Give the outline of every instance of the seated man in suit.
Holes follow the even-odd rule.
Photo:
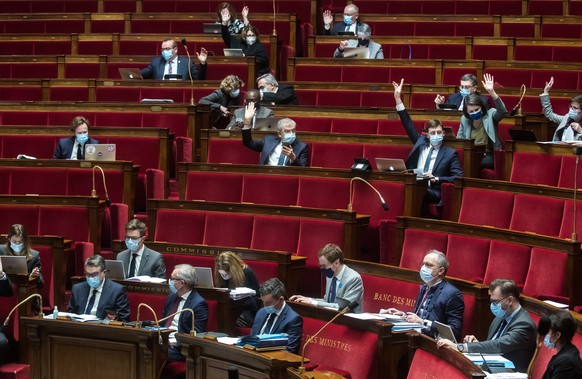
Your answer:
[[[292,85],[280,85],[272,74],[268,73],[260,76],[257,79],[257,86],[260,91],[260,98],[262,103],[273,105],[299,105],[299,102]]]
[[[253,116],[251,123],[251,129],[255,129],[255,123],[257,118],[270,118],[274,117],[274,113],[271,109],[261,105],[260,102],[260,92],[255,89],[250,89],[246,94],[245,104],[253,103],[255,108],[255,113]],[[244,119],[245,107],[234,110],[234,115],[230,121],[226,129],[241,129],[244,125]]]
[[[100,319],[108,318],[108,314],[117,314],[117,319],[124,321],[129,321],[130,311],[127,294],[124,286],[110,280],[105,277],[105,259],[100,255],[96,254],[87,259],[84,266],[86,278],[85,282],[78,283],[73,286],[67,312],[79,314],[85,314],[94,315]]]
[[[127,270],[126,275],[128,278],[142,275],[164,279],[166,278],[166,270],[163,257],[160,253],[146,247],[144,243],[146,236],[146,224],[137,219],[133,219],[126,224],[125,229],[126,234],[125,239],[125,243],[128,249],[121,252],[117,255],[117,259],[123,262],[124,266]]]
[[[297,355],[301,339],[303,322],[302,317],[298,314],[285,302],[286,292],[284,284],[277,278],[273,278],[266,281],[260,286],[259,291],[261,299],[264,305],[256,314],[251,331],[251,335],[287,333],[289,341],[285,349]]]
[[[207,52],[205,48],[201,48],[201,53],[196,52],[196,56],[200,62],[200,68],[198,70],[194,61],[190,61],[190,71],[188,65],[189,61],[188,58],[178,57],[178,46],[175,40],[171,39],[167,39],[162,42],[161,47],[161,56],[154,57],[146,68],[140,69],[143,79],[149,79],[164,80],[166,75],[180,75],[182,80],[205,80],[207,66],[206,62],[207,58]]]
[[[308,166],[308,148],[306,144],[296,139],[295,131],[296,129],[296,124],[293,120],[286,118],[279,120],[277,126],[277,135],[268,134],[261,140],[255,140],[252,138],[251,127],[255,112],[255,108],[254,103],[250,102],[245,108],[244,124],[242,130],[242,139],[243,145],[255,151],[260,152],[259,164],[275,166]]]
[[[445,102],[445,97],[441,95],[437,94],[437,95],[434,101],[438,109],[438,104],[448,104],[456,106],[456,110],[463,110],[463,103],[465,98],[471,94],[477,94],[481,98],[483,103],[489,106],[490,102],[489,97],[485,95],[481,95],[478,91],[478,81],[475,75],[471,74],[464,74],[460,79],[459,92],[449,95]]]
[[[194,288],[198,281],[194,267],[187,264],[179,264],[173,269],[169,282],[170,294],[165,303],[163,313],[163,319],[176,313],[174,317],[169,317],[166,322],[166,327],[176,330],[180,333],[185,333],[189,334],[192,330],[192,312],[187,312],[175,313],[185,309],[191,309],[194,313],[194,327],[196,332],[205,332],[208,319],[208,307],[207,303],[198,293]],[[175,338],[175,333],[169,336],[170,346],[168,350],[168,361],[185,361],[185,357],[181,353],[181,349]]]
[[[450,340],[442,339],[437,342],[438,347],[446,346],[464,353],[502,354],[506,358],[514,363],[516,371],[526,373],[536,348],[536,326],[527,311],[521,307],[519,289],[513,280],[497,279],[490,283],[490,294],[491,310],[495,317],[489,328],[487,340],[480,342],[472,335],[464,336],[463,343],[455,344]]]
[[[323,12],[324,30],[324,35],[337,35],[341,32],[352,32],[354,36],[356,33],[357,27],[361,25],[358,19],[359,15],[359,8],[354,4],[349,4],[344,8],[343,17],[343,21],[336,23],[332,26],[333,20],[333,16],[330,10],[326,10]]]
[[[13,288],[12,284],[10,280],[5,272],[3,272],[2,262],[0,260],[0,297],[9,297],[13,296]],[[0,329],[0,365],[2,362],[2,358],[6,353],[9,347],[9,342],[5,334]]]
[[[436,328],[433,322],[436,321],[449,325],[453,331],[455,338],[460,339],[462,327],[464,307],[464,300],[462,294],[455,286],[448,282],[445,278],[449,265],[447,258],[443,253],[436,250],[430,250],[425,256],[420,271],[420,277],[426,284],[421,286],[420,290],[417,296],[415,306],[412,313],[406,313],[393,308],[386,309],[379,312],[406,316],[406,321],[409,322],[419,323],[424,325],[423,333],[436,338]]]
[[[339,46],[334,53],[334,58],[338,58],[351,57],[361,59],[384,59],[384,56],[382,46],[378,43],[371,41],[371,29],[368,24],[362,23],[357,27],[357,34],[358,38],[357,40],[353,39],[341,41]],[[360,54],[351,54],[345,53],[345,48],[366,48],[366,55]]]
[[[98,140],[89,137],[90,122],[84,116],[76,116],[71,122],[70,129],[75,135],[71,137],[61,138],[58,143],[53,155],[53,159],[82,160],[85,156],[85,144],[99,144]]]
[[[354,302],[358,304],[354,311],[356,313],[363,313],[363,292],[364,294],[363,282],[359,273],[347,266],[344,262],[344,258],[343,251],[336,245],[331,243],[326,245],[319,251],[318,255],[319,265],[322,272],[326,277],[326,291],[323,299],[315,299],[299,295],[294,295],[289,300],[321,307],[328,307],[340,309],[338,298],[344,300],[346,305]]]
[[[427,204],[435,203],[441,207],[441,193],[440,189],[441,183],[454,183],[455,179],[463,176],[463,171],[460,164],[456,150],[450,146],[443,145],[444,134],[442,123],[438,120],[429,120],[426,127],[427,135],[422,135],[415,127],[401,99],[401,95],[404,79],[399,83],[393,82],[396,105],[397,112],[410,140],[414,145],[406,161],[406,168],[413,169],[419,178],[423,178],[428,180],[428,186],[423,203],[423,212],[426,213]]]

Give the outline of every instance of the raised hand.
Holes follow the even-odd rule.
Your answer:
[[[333,16],[330,10],[325,10],[323,13],[323,20],[325,25],[327,26],[332,24],[333,20]]]
[[[435,103],[438,104],[443,104],[445,100],[445,97],[441,95],[437,94],[437,95],[434,100]]]
[[[254,102],[250,102],[246,105],[244,114],[245,124],[250,124],[255,114],[255,104]]]
[[[491,75],[487,73],[485,73],[483,79],[484,79],[482,82],[483,86],[487,92],[490,92],[494,90],[494,77]]]
[[[402,77],[400,84],[394,81],[392,82],[394,89],[394,97],[397,101],[397,104],[401,99],[401,94],[404,81],[404,80]]]
[[[345,41],[340,41],[339,47],[340,48],[338,49],[343,51],[348,45],[348,40],[343,40]]]
[[[243,19],[247,19],[248,17],[249,12],[249,8],[248,6],[244,6],[241,12],[241,14],[243,18]]]
[[[199,60],[201,64],[206,64],[208,53],[206,49],[202,47],[200,53],[196,52],[197,57]]]
[[[551,89],[554,83],[554,79],[552,76],[549,81],[550,82],[546,82],[546,84],[544,88],[544,94],[548,94],[550,89]]]

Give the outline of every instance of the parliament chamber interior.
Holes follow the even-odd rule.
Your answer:
[[[544,317],[566,309],[576,324],[572,345],[582,349],[582,227],[579,159],[582,149],[574,143],[551,143],[559,123],[545,115],[540,96],[552,78],[550,112],[567,117],[582,89],[582,0],[230,0],[240,19],[244,7],[266,53],[269,70],[281,86],[292,86],[300,105],[263,102],[280,119],[289,118],[296,122],[297,139],[307,145],[307,165],[262,165],[263,153],[244,146],[245,129],[215,127],[217,107],[199,101],[220,88],[226,75],[236,75],[242,83],[239,102],[218,117],[226,117],[242,106],[248,91],[258,88],[261,66],[255,56],[225,56],[223,35],[205,32],[205,25],[217,23],[220,0],[1,0],[0,5],[0,178],[0,245],[12,246],[7,233],[13,224],[24,224],[42,263],[43,287],[28,274],[7,272],[14,293],[0,301],[0,318],[9,346],[0,359],[0,379],[92,377],[135,378],[285,378],[485,378],[482,368],[454,349],[440,348],[430,335],[396,328],[390,319],[341,316],[337,310],[288,301],[292,294],[323,298],[327,288],[318,253],[329,242],[342,248],[346,266],[360,274],[364,290],[361,306],[366,314],[392,308],[413,313],[422,281],[419,270],[428,251],[438,250],[448,258],[446,280],[460,291],[464,305],[461,335],[486,339],[492,320],[490,283],[500,278],[513,280],[521,293],[519,303],[536,325]],[[169,292],[167,281],[176,265],[214,268],[217,255],[232,250],[254,271],[259,283],[278,277],[286,286],[287,304],[303,318],[299,353],[265,352],[223,345],[209,332],[240,337],[252,331],[236,322],[241,305],[223,288],[196,288],[208,304],[207,337],[177,333],[186,362],[167,363],[168,330],[41,318],[66,309],[75,284],[85,281],[85,261],[96,253],[111,261],[126,248],[126,224],[134,218],[148,225],[144,245],[161,254],[167,268],[163,283],[115,279],[127,292],[131,321],[152,320],[143,303],[161,319]],[[381,171],[377,158],[408,160],[414,145],[400,119],[403,107],[422,139],[428,120],[439,119],[445,131],[443,144],[453,151],[464,174],[438,184],[440,202],[423,202],[436,181],[418,179],[414,171]],[[472,138],[457,138],[467,111],[438,109],[434,98],[459,95],[459,77],[474,74],[478,92],[487,96],[485,74],[494,77],[494,89],[508,111],[495,127],[499,149]],[[179,58],[199,65],[203,49],[208,52],[203,80],[122,79],[119,71],[144,68],[160,55],[160,43],[173,39]],[[326,33],[323,14],[329,10],[334,24],[345,23],[345,6],[357,5],[357,35],[361,21],[371,27],[371,40],[382,47],[384,59],[333,58],[340,41],[356,37]],[[88,121],[90,137],[116,149],[115,160],[52,159],[61,140],[72,135],[71,120],[80,115]],[[541,379],[555,351],[544,347],[541,336],[525,377]],[[278,135],[278,130],[252,130],[256,141]],[[531,140],[514,137],[515,131],[530,131]],[[393,93],[403,78],[400,106]],[[494,164],[483,168],[482,156],[489,155]],[[37,293],[42,300],[22,301]]]

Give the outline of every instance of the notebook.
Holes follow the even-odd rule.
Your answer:
[[[203,23],[203,33],[208,34],[221,34],[222,32],[222,25],[217,23]]]
[[[405,172],[407,169],[404,160],[400,159],[385,158],[381,158],[377,157],[375,161],[379,171],[390,172]]]
[[[25,256],[10,256],[4,255],[0,257],[0,259],[2,262],[3,271],[9,274],[28,274],[27,264]]]
[[[122,280],[126,278],[126,272],[124,266],[123,261],[119,260],[105,260],[105,262],[106,276],[111,279],[120,279]]]
[[[532,130],[512,129],[508,129],[508,131],[513,141],[521,141],[536,142],[537,140],[535,134]]]
[[[451,326],[437,321],[433,321],[434,324],[437,330],[437,332],[438,338],[442,338],[447,339],[451,341],[456,344],[457,342],[451,327],[449,327]]]
[[[244,55],[242,49],[238,48],[224,48],[223,51],[225,57],[243,57]]]
[[[116,161],[116,144],[85,144],[85,160],[104,161]]]
[[[212,275],[212,270],[211,268],[203,267],[194,267],[195,271],[198,281],[197,285],[198,287],[209,288],[214,288],[214,285]]]
[[[351,58],[349,57],[363,59],[368,58],[369,54],[369,49],[366,47],[345,47],[344,50],[343,57],[346,58]]]
[[[120,75],[123,80],[134,80],[138,79],[139,80],[143,79],[140,69],[134,68],[119,68],[118,70]]]

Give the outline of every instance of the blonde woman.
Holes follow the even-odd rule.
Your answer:
[[[245,84],[237,75],[227,75],[222,81],[219,88],[208,95],[200,99],[198,103],[209,105],[211,109],[212,125],[214,128],[223,129],[227,126],[230,121],[231,112],[227,109],[230,107],[236,107],[240,105],[241,94],[240,96],[241,89]]]

